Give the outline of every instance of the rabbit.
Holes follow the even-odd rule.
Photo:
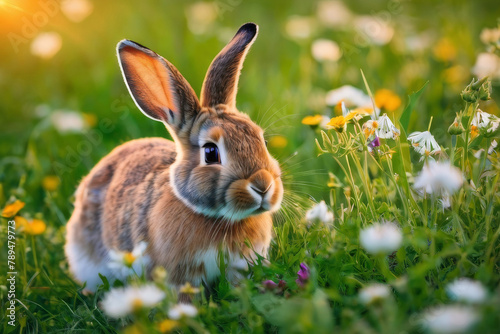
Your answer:
[[[258,26],[252,22],[242,25],[233,38],[214,59],[207,72],[199,99],[187,81],[171,63],[146,47],[129,40],[121,40],[117,46],[117,55],[125,83],[136,105],[146,117],[164,123],[174,141],[161,138],[146,138],[129,141],[117,147],[100,161],[81,182],[76,191],[74,210],[67,224],[65,251],[71,274],[91,292],[96,290],[101,281],[99,273],[110,279],[124,279],[109,266],[111,252],[130,252],[141,243],[147,243],[144,256],[147,261],[143,273],[150,274],[153,268],[160,266],[166,268],[169,283],[178,287],[188,282],[195,286],[212,283],[221,273],[219,266],[219,254],[227,254],[227,276],[236,279],[238,270],[260,257],[266,258],[272,235],[272,214],[280,209],[283,193],[280,165],[268,152],[262,130],[245,114],[238,111],[235,102],[239,77],[243,62],[258,33]]]

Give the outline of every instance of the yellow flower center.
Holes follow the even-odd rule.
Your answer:
[[[130,252],[126,252],[123,257],[124,264],[130,267],[132,266],[136,259],[136,257]]]
[[[138,298],[134,298],[131,303],[133,312],[134,311],[137,311],[141,309],[143,305],[143,304],[142,300]]]

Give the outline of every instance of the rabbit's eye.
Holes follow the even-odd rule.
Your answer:
[[[212,164],[221,163],[220,158],[219,150],[217,146],[212,143],[208,143],[203,146],[204,147],[205,157],[205,162],[208,164]]]

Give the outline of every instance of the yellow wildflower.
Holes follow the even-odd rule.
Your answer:
[[[477,126],[473,125],[471,127],[471,139],[472,139],[476,138],[479,134],[479,131]]]
[[[369,115],[369,111],[368,113],[365,108],[358,108],[349,112],[345,117],[346,121],[350,121],[350,120],[354,119],[358,120],[365,116]]]
[[[172,331],[179,326],[179,322],[174,320],[166,319],[164,320],[158,324],[158,328],[161,333],[168,333]]]
[[[379,126],[379,124],[377,121],[373,120],[366,121],[363,125],[362,129],[364,134],[367,139],[371,136],[375,134]]]
[[[15,219],[16,225],[23,230],[24,233],[31,235],[38,235],[43,233],[46,229],[46,225],[42,220],[36,219],[29,221],[23,217],[19,216],[16,216]]]
[[[274,136],[269,139],[269,146],[275,148],[283,148],[287,146],[288,142],[287,138],[283,136],[281,136],[277,135],[279,136]]]
[[[188,282],[186,282],[180,289],[179,291],[182,293],[187,294],[195,294],[200,292],[200,290],[198,288],[194,287]]]
[[[313,116],[307,116],[302,119],[302,124],[313,126],[317,126],[318,125],[322,122],[324,116],[317,114]]]
[[[335,188],[342,187],[342,185],[340,181],[338,179],[333,173],[329,172],[329,181],[327,182],[327,186],[331,188]]]
[[[377,107],[382,109],[382,108],[388,111],[394,111],[398,109],[401,105],[401,100],[399,96],[394,93],[394,92],[388,89],[381,89],[376,92],[374,97]]]
[[[131,252],[125,252],[123,255],[123,261],[126,266],[131,267],[135,261],[136,260],[136,256]]]
[[[55,191],[58,187],[60,183],[60,181],[59,177],[52,175],[48,175],[43,178],[42,183],[43,188],[48,191]]]
[[[451,84],[457,83],[461,83],[467,79],[469,75],[469,71],[465,67],[458,65],[448,68],[443,71],[442,75],[445,81]]]
[[[449,39],[444,38],[439,41],[438,42],[433,49],[433,52],[436,59],[440,60],[445,62],[454,60],[455,59],[457,54],[457,50],[455,46]]]
[[[8,205],[3,209],[2,213],[2,217],[8,218],[13,216],[17,214],[25,205],[25,203],[20,201],[21,200],[16,200],[16,201]]]
[[[82,113],[83,118],[86,124],[90,127],[94,127],[97,123],[97,118],[95,114],[86,113]]]
[[[333,118],[326,124],[329,126],[330,126],[338,132],[340,133],[343,132],[344,129],[348,120],[343,116],[338,116]]]

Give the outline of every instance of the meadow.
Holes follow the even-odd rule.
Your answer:
[[[497,146],[500,130],[500,8],[495,0],[471,1],[388,0],[360,1],[275,1],[255,0],[179,1],[0,0],[0,107],[0,192],[1,226],[0,279],[1,333],[171,333],[496,333],[500,327],[500,155]],[[130,269],[141,256],[140,248],[135,254],[121,254],[123,268],[130,271],[128,282],[110,283],[104,276],[97,294],[84,294],[83,287],[71,278],[64,255],[65,227],[73,209],[74,193],[80,181],[100,159],[121,143],[141,137],[170,137],[163,125],[146,118],[135,106],[122,79],[115,52],[116,43],[125,37],[151,48],[175,65],[198,93],[211,60],[246,21],[259,24],[259,34],[244,64],[236,105],[264,129],[270,153],[281,163],[285,193],[282,208],[274,217],[274,235],[268,260],[255,264],[236,287],[230,284],[223,275],[212,288],[183,286],[182,291],[193,296],[192,306],[178,304],[177,291],[165,283],[169,273],[157,267],[150,282]],[[226,267],[222,256],[220,266],[223,274]]]

